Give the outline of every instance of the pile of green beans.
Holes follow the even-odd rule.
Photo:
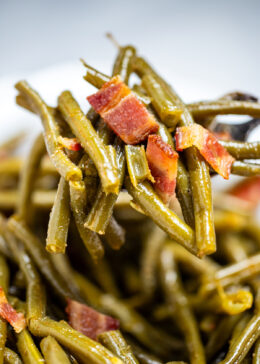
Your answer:
[[[0,364],[70,364],[123,364],[157,364],[168,363],[215,364],[260,363],[260,227],[254,217],[255,212],[238,199],[232,204],[232,197],[228,192],[212,199],[211,179],[215,175],[194,146],[179,154],[176,183],[176,198],[170,205],[163,203],[153,186],[154,180],[146,158],[146,142],[135,145],[126,145],[91,107],[85,115],[69,90],[62,92],[55,107],[48,106],[37,92],[24,80],[16,84],[18,105],[40,117],[43,129],[33,143],[26,158],[17,157],[20,145],[26,141],[26,135],[20,134],[0,145],[0,285],[12,306],[26,317],[27,327],[17,335],[0,315]],[[141,81],[132,87],[132,91],[154,117],[159,126],[157,134],[174,149],[174,134],[177,126],[190,126],[197,123],[209,128],[218,115],[237,114],[258,118],[260,114],[260,105],[255,98],[239,93],[229,94],[215,101],[185,104],[170,85],[136,51],[133,46],[119,47],[111,75],[119,75],[126,84],[131,83],[131,74],[135,73]],[[98,333],[95,341],[70,326],[65,309],[69,298],[118,319],[121,329]],[[260,165],[251,161],[260,159],[260,142],[233,141],[219,141],[235,159],[230,173],[246,178],[260,176]],[[84,79],[99,90],[111,78],[82,61],[86,71]],[[78,150],[69,150],[60,142],[65,138],[76,138],[82,147]]]

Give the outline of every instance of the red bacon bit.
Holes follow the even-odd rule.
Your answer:
[[[113,317],[102,314],[86,305],[73,300],[68,299],[68,304],[66,308],[66,312],[68,313],[69,319],[69,323],[73,328],[92,339],[97,341],[97,336],[102,333],[106,331],[114,330],[119,329],[119,321]]]
[[[140,102],[127,86],[121,80],[120,76],[115,76],[96,93],[88,97],[87,99],[96,112],[98,112],[113,131],[127,144],[136,144],[146,139],[148,135],[157,131],[159,127],[154,118],[147,110],[144,105]]]
[[[1,317],[8,322],[9,322],[14,329],[16,333],[20,333],[26,326],[26,321],[24,316],[23,313],[18,313],[8,302],[3,289],[0,286],[0,317]]]
[[[146,154],[150,170],[155,180],[154,186],[156,190],[161,197],[164,203],[169,202],[171,198],[175,196],[175,192],[177,171],[177,167],[178,155],[169,144],[164,142],[160,136],[156,135],[149,135],[147,145]]]
[[[247,201],[252,209],[256,208],[260,201],[260,177],[256,177],[248,178],[242,181],[231,189],[229,192],[232,195],[245,201]]]
[[[65,148],[74,151],[78,151],[82,149],[81,145],[76,138],[70,138],[59,136],[58,138],[58,142]]]
[[[218,141],[216,137],[211,133],[198,124],[193,125],[188,127],[180,127],[176,129],[175,139],[176,141],[176,150],[180,151],[184,149],[188,148],[192,146],[196,146],[199,150],[201,154],[216,172],[226,179],[228,179],[230,174],[232,164],[234,161],[234,159],[227,151]]]

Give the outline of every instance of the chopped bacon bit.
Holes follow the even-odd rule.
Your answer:
[[[97,336],[102,333],[106,331],[114,330],[119,329],[119,321],[113,317],[102,314],[90,307],[84,304],[82,304],[74,300],[69,299],[67,304],[66,311],[69,317],[69,322],[72,327],[80,332],[85,335],[94,340],[97,340]]]
[[[218,139],[225,141],[231,141],[232,139],[231,134],[229,132],[225,131],[221,132],[213,132],[213,135]]]
[[[58,142],[65,148],[74,151],[78,151],[82,149],[81,145],[76,138],[70,138],[59,136],[58,138]]]
[[[159,127],[154,118],[147,110],[144,105],[140,102],[127,86],[121,80],[120,76],[115,76],[108,82],[96,93],[86,98],[97,113],[98,112],[113,131],[127,144],[136,144],[146,139],[148,135],[157,131]]]
[[[146,154],[150,170],[155,180],[154,186],[156,190],[161,197],[164,203],[170,202],[170,199],[175,196],[176,179],[177,175],[177,169],[178,155],[168,143],[164,142],[160,136],[156,135],[149,135],[147,145]]]
[[[198,124],[193,125],[188,127],[180,127],[176,129],[175,139],[176,141],[176,150],[180,151],[184,149],[188,148],[192,146],[196,146],[199,150],[201,154],[205,159],[212,167],[219,174],[226,179],[228,179],[231,171],[231,167],[234,159],[227,151],[218,141],[216,137],[211,133]]]
[[[260,177],[258,176],[254,177],[248,178],[242,181],[231,189],[229,192],[232,195],[243,200],[247,201],[252,209],[256,208],[260,201]]]
[[[26,321],[23,313],[18,313],[8,302],[6,296],[2,287],[0,287],[0,317],[1,317],[11,324],[11,325],[14,329],[16,333],[20,333],[26,326]]]

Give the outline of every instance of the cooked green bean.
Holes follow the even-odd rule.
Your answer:
[[[135,356],[136,356],[140,363],[141,364],[162,364],[163,362],[159,359],[153,355],[150,354],[140,347],[131,341],[130,340],[131,346],[131,347]]]
[[[84,210],[86,207],[86,190],[85,185],[83,181],[79,182],[69,182],[70,192],[71,206],[76,224],[82,240],[93,259],[96,260],[100,259],[104,255],[104,251],[102,243],[100,239],[96,233],[90,230],[84,226],[85,214]]]
[[[58,101],[59,108],[63,116],[70,126],[73,132],[80,141],[84,149],[94,162],[99,174],[103,188],[106,193],[112,192],[113,193],[118,193],[119,181],[116,169],[112,167],[110,156],[107,149],[98,136],[90,121],[85,116],[74,98],[69,91],[65,91],[59,96]]]
[[[241,315],[235,315],[231,316],[224,316],[220,321],[216,328],[212,332],[207,343],[206,348],[206,352],[207,360],[211,360],[222,348],[228,341],[232,334],[232,332],[234,328],[239,321],[241,317]]]
[[[213,215],[212,207],[211,184],[209,172],[209,168],[194,146],[185,151],[190,178],[190,182],[192,194],[195,223],[196,240],[196,244],[198,248],[198,254],[200,257],[215,252],[216,248]],[[171,99],[173,104],[182,111],[180,118],[180,124],[184,126],[191,126],[194,122],[192,116],[188,109],[172,88],[167,83],[161,79],[145,60],[138,58],[133,61],[133,66],[136,72],[142,77],[146,75],[151,75],[157,77]]]
[[[24,363],[25,364],[44,364],[44,360],[33,340],[32,337],[27,329],[26,329],[17,335],[17,347]]]
[[[87,228],[100,234],[104,234],[107,228],[112,215],[113,209],[117,199],[118,195],[113,193],[106,194],[100,186],[96,195],[95,200],[89,213],[85,221],[85,225]],[[117,138],[114,144],[116,150],[116,154],[119,182],[119,189],[121,189],[125,172],[125,155],[123,147],[122,142]]]
[[[68,357],[64,351],[54,338],[50,336],[48,336],[41,340],[40,345],[46,364],[70,364],[70,361]]]
[[[166,236],[165,232],[156,226],[155,225],[148,233],[144,240],[144,246],[143,251],[141,257],[141,264],[140,277],[142,285],[142,293],[150,298],[154,293],[156,288],[157,280],[157,276],[158,258],[159,254],[164,242],[165,242]]]
[[[239,160],[246,159],[259,159],[260,155],[260,142],[250,142],[230,141],[220,141],[220,145],[221,143],[228,151],[233,157]]]
[[[223,288],[231,284],[235,284],[246,281],[251,278],[255,277],[256,275],[260,273],[260,254],[256,254],[240,262],[232,264],[224,268],[220,269],[215,273],[214,277],[208,277],[209,281],[208,282],[206,277],[205,284],[201,286],[201,292],[206,293],[214,291],[218,282]]]
[[[152,181],[150,182],[154,182],[154,179],[151,174],[146,157],[144,146],[139,147],[139,146],[126,145],[125,148],[126,159],[129,176],[132,184],[135,188],[139,182],[143,182],[145,179]]]
[[[117,220],[112,216],[110,219],[106,229],[104,237],[106,241],[112,249],[117,250],[119,250],[125,243],[125,231],[120,224],[118,224]]]
[[[184,291],[177,269],[172,249],[165,246],[160,255],[160,260],[161,278],[167,302],[171,305],[174,311],[173,315],[174,321],[176,321],[184,335],[189,353],[190,361],[192,363],[206,363],[205,355],[197,324],[193,313],[189,305],[188,299]]]
[[[53,337],[63,346],[67,347],[75,356],[79,355],[85,362],[90,362],[94,364],[112,364],[110,363],[118,364],[122,364],[122,361],[114,356],[111,352],[101,345],[82,334],[72,328],[64,321],[57,322],[47,317],[40,320],[31,320],[30,325],[30,329],[35,336],[45,337],[49,335]]]
[[[120,75],[122,80],[127,84],[128,84],[128,80],[131,73],[131,61],[136,52],[135,48],[132,46],[126,46],[124,47],[120,47],[116,60],[113,67],[113,75]]]
[[[124,363],[129,364],[137,364],[139,363],[137,359],[135,357],[130,347],[119,330],[111,330],[113,331],[108,331],[103,333],[98,336],[98,340],[107,348],[122,360]]]
[[[108,82],[110,79],[109,77],[102,73],[98,71],[94,68],[89,65],[83,60],[81,59],[82,62],[84,66],[87,69],[87,73],[85,77],[84,78],[86,81],[90,83],[97,88],[101,88],[102,87],[104,83]]]
[[[26,226],[20,219],[13,215],[8,221],[8,226],[15,236],[22,241],[24,245],[30,254],[33,258],[38,268],[54,289],[55,291],[63,300],[68,297],[75,297],[75,294],[69,289],[68,284],[63,278],[59,275],[54,266],[51,262],[47,252],[42,244],[39,240]]]
[[[27,307],[26,312],[26,317],[28,321],[32,318],[42,318],[45,314],[45,308],[46,304],[45,291],[42,285],[39,274],[35,268],[34,265],[29,256],[25,251],[24,248],[15,238],[9,231],[6,231],[6,236],[8,243],[17,262],[19,266],[25,277],[27,285],[27,290],[26,297],[27,295],[26,303]]]
[[[147,73],[142,78],[142,85],[146,91],[149,96],[151,97],[152,101],[151,101],[154,108],[159,116],[161,120],[166,126],[170,128],[174,128],[180,119],[180,114],[181,116],[182,111],[172,100],[160,79],[151,73]]]
[[[67,242],[67,238],[70,219],[70,211],[69,188],[68,183],[61,176],[54,202],[51,212],[48,227],[46,243],[46,250],[51,253],[65,253]]]
[[[194,233],[192,229],[178,218],[176,214],[171,210],[164,205],[161,200],[156,194],[153,189],[148,182],[139,183],[136,188],[132,185],[130,179],[126,177],[125,185],[129,193],[133,196],[134,200],[138,203],[148,216],[159,226],[165,231],[175,240],[182,245],[187,249],[194,254],[197,254],[197,251],[194,240]]]
[[[192,114],[195,119],[197,119],[203,123],[203,119],[210,116],[223,115],[232,114],[247,115],[251,116],[255,118],[260,118],[260,103],[254,102],[245,101],[227,100],[218,100],[216,101],[209,101],[194,103],[187,105],[189,110]]]
[[[140,101],[146,106],[150,105],[151,103],[151,98],[145,94],[145,90],[140,86],[141,85],[135,84],[132,89],[134,94],[135,94]]]
[[[35,181],[40,165],[42,158],[46,151],[44,140],[41,133],[35,140],[29,153],[29,157],[26,160],[25,166],[23,168],[19,186],[19,190],[17,206],[17,214],[23,219],[27,222],[29,218],[28,211],[30,212],[32,191],[33,191]]]
[[[243,331],[242,331],[237,339],[233,341],[226,356],[224,360],[221,361],[221,364],[240,363],[245,357],[260,335],[260,314],[256,313],[248,323]]]
[[[23,81],[17,83],[16,87],[19,92],[25,96],[28,102],[35,112],[40,115],[43,124],[44,130],[44,138],[46,146],[48,153],[54,164],[59,173],[67,180],[80,180],[82,177],[82,173],[80,169],[73,163],[69,159],[64,152],[58,141],[59,132],[57,123],[54,117],[47,106],[37,93],[32,89],[30,87],[27,82]]]
[[[253,356],[253,359],[252,364],[259,364],[260,362],[260,339],[258,339],[255,344]]]
[[[4,351],[4,363],[7,364],[22,364],[22,362],[18,354],[16,353],[12,350],[6,347]]]

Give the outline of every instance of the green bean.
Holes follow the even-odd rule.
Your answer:
[[[218,100],[216,101],[209,101],[194,103],[187,105],[188,109],[192,114],[194,118],[200,120],[203,124],[203,119],[210,116],[223,115],[232,114],[247,115],[251,116],[255,118],[260,118],[260,103],[254,102],[245,101],[227,100]]]
[[[177,216],[174,212],[164,205],[153,189],[148,182],[139,183],[136,188],[132,185],[128,176],[125,181],[125,185],[128,191],[133,197],[135,201],[139,204],[144,211],[159,227],[166,232],[175,240],[182,245],[188,250],[196,255],[197,251],[194,240],[194,233],[192,229],[181,220]]]
[[[69,359],[64,351],[54,338],[50,336],[48,336],[41,340],[40,345],[46,364],[70,364],[70,360]]]
[[[97,134],[90,121],[85,116],[74,98],[69,91],[65,91],[58,97],[58,106],[63,116],[70,126],[73,132],[80,141],[83,147],[94,163],[98,171],[102,184],[103,189],[107,193],[111,192],[114,193],[118,193],[119,182],[116,169],[111,164],[111,159],[107,149]]]
[[[195,147],[191,147],[185,151],[190,178],[190,182],[193,201],[193,206],[195,222],[196,244],[198,248],[198,254],[200,257],[215,252],[216,248],[213,215],[211,189],[211,184],[209,172],[209,168]],[[151,75],[156,77],[171,99],[173,104],[182,111],[180,118],[180,125],[189,126],[194,123],[192,116],[188,109],[172,88],[159,76],[156,73],[146,61],[141,58],[135,58],[133,64],[134,69],[139,76]]]
[[[245,328],[240,334],[237,339],[233,341],[226,356],[224,360],[221,361],[221,364],[240,363],[245,357],[260,335],[260,314],[256,313],[251,319],[248,323]]]
[[[67,238],[70,219],[70,209],[69,192],[69,188],[68,183],[61,176],[54,202],[51,212],[49,220],[47,235],[46,244],[46,250],[51,253],[65,253],[67,242]]]
[[[32,192],[34,187],[35,180],[38,172],[41,161],[46,150],[42,134],[40,134],[35,140],[32,146],[30,151],[29,156],[26,160],[25,166],[23,168],[21,177],[19,185],[19,190],[17,206],[17,214],[23,219],[27,222],[29,218],[28,213],[30,210]]]
[[[50,257],[53,264],[60,275],[61,276],[65,279],[71,291],[74,292],[74,298],[78,300],[79,301],[84,301],[81,295],[78,287],[75,283],[71,278],[73,273],[66,254],[54,254]]]
[[[147,352],[142,348],[137,345],[137,344],[130,341],[131,347],[135,356],[139,360],[140,364],[162,364],[163,362],[159,359],[153,355]]]
[[[124,363],[129,364],[137,364],[139,363],[137,359],[135,357],[130,347],[119,330],[111,330],[113,331],[108,331],[103,333],[98,336],[98,340],[108,349],[121,359]]]
[[[204,284],[201,287],[201,293],[208,293],[214,291],[217,287],[218,282],[223,287],[233,284],[235,284],[249,280],[255,276],[260,273],[260,254],[256,254],[240,262],[232,264],[224,268],[220,269],[215,273],[214,277],[209,277],[209,282],[206,277]]]
[[[260,362],[260,339],[258,339],[255,344],[253,356],[253,359],[252,364],[259,364]]]
[[[25,329],[20,333],[17,336],[17,346],[20,354],[24,363],[25,364],[44,364],[44,360],[41,355],[32,338],[28,330]]]
[[[243,329],[244,331],[244,329],[248,323],[251,317],[251,315],[247,313],[246,313],[242,315],[242,316],[235,326],[230,340],[229,343],[230,347],[236,341],[240,334]]]
[[[100,239],[96,233],[90,230],[84,226],[85,214],[84,210],[86,206],[86,190],[84,182],[69,182],[70,192],[71,206],[76,224],[78,230],[80,234],[82,240],[87,249],[94,260],[98,260],[104,255],[104,251],[102,243]]]
[[[36,336],[44,337],[48,335],[53,337],[63,346],[67,347],[77,358],[77,355],[84,360],[85,363],[102,364],[112,364],[110,363],[118,364],[122,364],[122,361],[100,344],[92,340],[86,336],[73,329],[64,321],[57,322],[47,317],[40,320],[30,320],[30,329],[32,333]]]
[[[40,97],[38,93],[32,89],[30,87],[24,80],[16,84],[16,88],[21,94],[25,96],[28,102],[35,112],[40,115],[43,124],[44,130],[44,138],[47,150],[50,157],[59,173],[67,180],[80,180],[82,177],[82,173],[80,169],[67,157],[63,150],[58,141],[59,134],[58,125],[53,115],[47,106],[44,102]]]
[[[152,100],[152,104],[158,115],[159,115],[160,119],[167,127],[174,128],[180,119],[180,114],[181,116],[182,111],[172,100],[160,79],[153,74],[147,72],[142,78],[142,85]]]
[[[208,257],[204,257],[203,259],[200,259],[195,256],[182,247],[182,246],[171,240],[167,240],[167,247],[173,250],[175,257],[176,261],[180,264],[182,268],[189,273],[196,274],[200,276],[205,275],[212,275],[219,269],[219,265],[215,261]]]
[[[115,219],[113,215],[112,215],[107,226],[104,237],[106,241],[112,249],[117,250],[119,250],[125,243],[125,231],[120,224],[119,225],[116,219]]]
[[[45,292],[44,288],[41,283],[40,277],[31,260],[29,256],[25,251],[24,247],[21,243],[17,241],[13,234],[6,230],[5,235],[11,250],[19,267],[25,278],[27,286],[27,291],[26,295],[27,297],[26,302],[27,308],[26,310],[27,314],[26,316],[28,321],[32,318],[39,318],[45,316],[45,309],[46,303]]]
[[[173,316],[174,321],[176,321],[182,331],[186,341],[191,363],[206,363],[205,355],[196,320],[189,305],[188,299],[184,291],[176,266],[172,249],[165,246],[160,255],[160,259],[161,279],[167,302],[172,306],[174,311]]]
[[[100,260],[99,260],[98,264],[95,264],[91,259],[89,262],[90,267],[95,280],[104,292],[110,293],[116,297],[120,297],[120,293],[118,288],[112,271],[109,262],[104,258]]]
[[[0,227],[0,253],[5,257],[12,261],[14,261],[14,258],[12,253],[8,245],[4,236],[3,237],[3,233]],[[1,220],[1,216],[0,218]]]
[[[151,174],[146,157],[144,146],[138,146],[126,145],[125,148],[126,159],[128,170],[129,175],[133,186],[136,187],[139,182],[142,182],[147,179],[151,181],[152,182],[154,182],[154,179]]]
[[[8,291],[9,281],[9,270],[6,262],[4,257],[0,254],[0,286],[3,290],[6,295],[7,295]],[[7,324],[5,320],[1,318],[0,319],[0,363],[3,364],[4,362],[4,353],[7,335]]]
[[[85,221],[85,226],[91,230],[103,235],[107,228],[112,215],[113,209],[117,199],[118,195],[113,193],[106,194],[99,186],[95,199],[94,203]],[[122,142],[117,138],[114,144],[116,150],[116,154],[119,182],[119,189],[121,189],[123,182],[125,171],[125,155]]]
[[[12,350],[6,347],[4,351],[4,363],[7,364],[22,364],[22,362],[18,354],[16,353]]]
[[[110,294],[104,294],[84,277],[75,271],[73,277],[79,286],[87,302],[88,302],[93,306],[113,316],[117,317],[120,321],[121,326],[124,331],[129,333],[134,336],[144,345],[155,353],[165,356],[172,349],[181,347],[180,342],[175,340],[167,335],[162,331],[154,327],[150,324],[140,315],[136,311],[120,300]],[[157,342],[157,346],[153,344]]]
[[[26,226],[23,221],[19,220],[17,216],[14,216],[8,219],[8,226],[12,232],[17,238],[21,240],[36,264],[38,268],[49,283],[53,287],[55,291],[63,300],[68,297],[74,298],[76,294],[69,289],[68,284],[58,273],[50,260],[49,256],[41,242]]]
[[[164,242],[165,242],[166,236],[165,232],[163,231],[155,225],[148,233],[144,240],[144,246],[141,257],[141,264],[140,277],[142,285],[142,293],[148,297],[152,297],[155,291],[157,282],[157,274],[158,258],[159,254]]]
[[[241,317],[241,315],[235,315],[231,316],[224,316],[220,321],[217,327],[212,332],[206,345],[206,352],[207,360],[211,360],[216,354],[217,352],[221,350],[223,346],[227,343],[232,334],[232,332],[234,328],[239,321]]]
[[[177,176],[176,181],[176,195],[181,207],[182,212],[184,219],[187,224],[193,228],[194,228],[195,224],[194,219],[193,202],[192,199],[190,181],[190,177],[188,172],[184,164],[181,159],[180,157],[178,160]]]
[[[249,142],[229,141],[220,141],[220,145],[221,143],[233,157],[239,160],[244,159],[258,159],[260,156],[260,142]]]
[[[112,74],[115,75],[120,75],[121,79],[127,84],[128,84],[128,80],[132,70],[131,69],[131,62],[133,57],[136,53],[136,51],[134,47],[129,45],[124,47],[120,47],[118,54],[113,67],[113,71]]]
[[[98,88],[98,89],[102,87],[104,83],[108,82],[110,79],[109,77],[102,73],[98,71],[89,65],[83,60],[81,58],[81,60],[83,64],[87,70],[86,76],[84,76],[84,78],[87,82],[91,83],[94,87]]]

